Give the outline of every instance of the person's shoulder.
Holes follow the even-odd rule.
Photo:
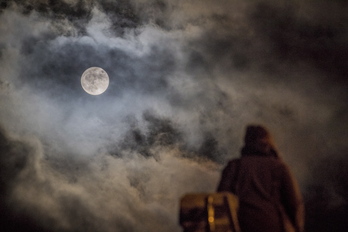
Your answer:
[[[228,164],[230,164],[236,163],[240,162],[241,159],[239,158],[235,158],[230,160],[229,159]]]
[[[239,163],[240,163],[240,158],[236,158],[229,160],[227,164],[227,166],[234,166]]]

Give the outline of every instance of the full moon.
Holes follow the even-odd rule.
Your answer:
[[[106,91],[108,87],[109,83],[109,77],[107,73],[102,68],[96,67],[91,67],[84,71],[81,78],[81,83],[82,87],[88,94],[95,95],[99,95]]]

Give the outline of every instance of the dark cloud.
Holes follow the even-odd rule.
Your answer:
[[[0,5],[0,9],[3,11],[13,5],[18,6],[21,13],[28,15],[33,12],[37,12],[44,17],[53,19],[58,22],[54,25],[59,28],[63,29],[59,23],[61,21],[67,20],[75,27],[80,35],[86,34],[85,28],[92,15],[92,11],[93,7],[99,7],[108,15],[112,23],[112,30],[118,35],[122,35],[126,29],[137,27],[140,23],[139,18],[134,11],[134,7],[127,1],[113,1],[107,0],[93,1],[89,0],[67,1],[47,1],[43,0],[35,1],[25,0],[27,1],[13,0],[5,1]]]
[[[127,150],[134,151],[147,158],[151,158],[160,159],[157,155],[157,151],[152,149],[155,147],[161,147],[170,149],[174,147],[180,150],[180,156],[189,159],[194,159],[198,158],[210,160],[217,162],[223,162],[226,154],[220,147],[218,141],[213,134],[206,132],[202,135],[202,141],[199,147],[194,147],[188,146],[182,133],[171,119],[157,116],[155,112],[151,111],[146,111],[143,115],[143,119],[146,126],[145,129],[141,129],[137,120],[133,118],[127,119],[130,125],[130,129],[124,136],[122,140],[117,143],[110,144],[110,145],[107,149],[110,154],[117,157],[123,157],[122,151]]]
[[[112,23],[112,27],[111,28],[115,33],[117,35],[121,35],[127,30],[131,28],[135,28],[143,24],[143,22],[141,21],[139,16],[135,10],[133,5],[128,1],[124,0],[118,1],[114,1],[106,0],[104,1],[100,1],[100,6],[103,11],[108,15]]]
[[[298,179],[305,197],[307,214],[307,231],[344,231],[347,205],[346,165],[347,141],[347,32],[347,4],[343,1],[275,1],[271,0],[239,1],[186,1],[144,0],[122,1],[100,0],[20,1],[15,0],[0,2],[0,124],[2,128],[0,134],[0,165],[1,223],[6,231],[180,231],[177,218],[179,197],[188,192],[214,192],[222,168],[227,159],[239,156],[244,130],[247,123],[262,123],[269,127],[273,134],[283,157]],[[100,66],[109,74],[111,83],[108,90],[100,96],[88,96],[80,87],[80,76],[89,66]]]
[[[307,202],[306,207],[307,219],[307,228],[311,231],[326,231],[330,230],[335,231],[344,231],[345,227],[344,221],[348,214],[346,196],[348,189],[346,182],[347,174],[347,159],[343,154],[347,154],[347,150],[343,150],[340,154],[329,154],[329,156],[314,162],[314,167],[312,167],[311,184],[307,186],[306,193],[306,198]],[[321,221],[324,223],[317,223]]]
[[[257,5],[251,15],[251,25],[255,25],[255,28],[259,36],[266,40],[270,45],[271,52],[277,58],[285,62],[298,63],[304,62],[314,66],[322,71],[326,72],[331,78],[342,82],[346,80],[342,77],[347,75],[347,45],[345,41],[348,35],[345,23],[347,20],[346,16],[343,12],[347,10],[347,4],[333,4],[330,8],[330,14],[336,15],[332,17],[326,17],[327,15],[325,8],[321,8],[317,6],[313,6],[314,15],[307,17],[301,16],[299,12],[301,5],[288,5],[280,7],[264,2]],[[315,14],[325,15],[325,20],[315,20],[319,16]],[[327,4],[322,5],[327,6]]]
[[[14,202],[12,197],[18,184],[23,183],[27,181],[31,181],[32,176],[36,176],[37,174],[35,168],[36,165],[38,152],[34,145],[30,141],[24,142],[14,139],[10,139],[3,129],[1,127],[0,136],[0,154],[1,152],[0,163],[1,167],[0,192],[1,199],[0,203],[1,211],[0,219],[2,227],[2,230],[7,231],[13,230],[14,231],[34,231],[36,230],[41,231],[41,225],[36,225],[36,223],[30,215],[21,212],[17,207],[16,202]]]
[[[82,0],[78,1],[70,1],[74,3],[69,5],[69,1],[36,1],[27,0],[23,1],[15,0],[11,0],[5,1],[0,5],[0,10],[4,11],[5,10],[15,5],[20,12],[26,15],[28,15],[34,12],[38,12],[42,16],[51,18],[57,21],[62,21],[66,20],[72,23],[73,26],[77,29],[80,34],[85,34],[85,29],[86,23],[90,20],[91,16],[91,10],[93,6],[92,1],[86,1]],[[55,25],[59,27],[58,24]]]

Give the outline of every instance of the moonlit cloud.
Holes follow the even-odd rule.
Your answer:
[[[0,4],[0,196],[0,222],[6,231],[180,231],[178,220],[179,198],[189,192],[214,192],[220,175],[220,171],[227,160],[239,156],[245,126],[250,123],[264,123],[272,132],[282,156],[298,179],[306,201],[307,231],[343,231],[347,214],[347,136],[347,28],[346,4],[342,1],[282,1],[264,0],[242,1],[175,1],[135,0],[129,1],[91,0],[25,1],[13,0]],[[109,88],[104,94],[97,96],[87,95],[80,86],[80,78],[84,70],[92,66],[99,66],[107,72],[110,78]]]

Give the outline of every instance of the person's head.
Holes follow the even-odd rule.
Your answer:
[[[246,129],[246,133],[244,139],[245,147],[247,147],[251,149],[252,150],[265,154],[269,154],[273,156],[278,157],[277,153],[275,150],[273,140],[268,130],[264,127],[260,125],[248,125]]]

